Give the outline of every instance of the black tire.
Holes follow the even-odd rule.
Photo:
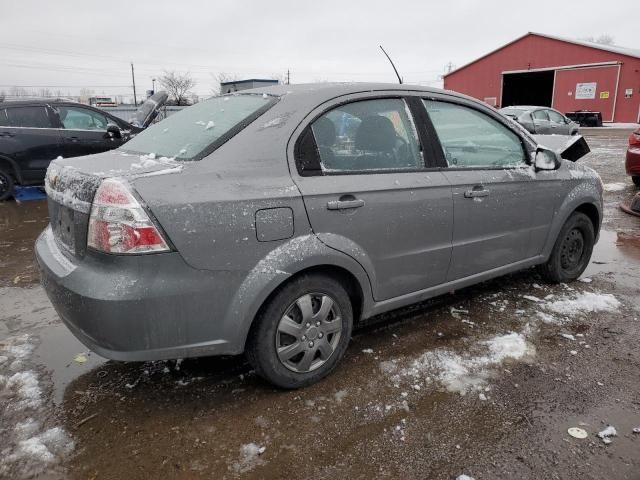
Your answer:
[[[3,201],[14,195],[14,180],[10,173],[5,170],[0,169],[0,201]]]
[[[574,212],[568,219],[560,231],[550,256],[547,262],[538,266],[538,271],[546,282],[553,283],[570,282],[576,280],[584,271],[589,263],[595,242],[595,233],[593,224],[588,216],[579,212]]]
[[[640,176],[632,176],[632,180],[635,185],[640,187]]]
[[[333,371],[348,347],[353,327],[353,312],[350,298],[340,283],[329,276],[317,274],[301,275],[282,287],[263,307],[255,320],[248,338],[246,352],[248,360],[258,374],[271,383],[281,388],[290,389],[300,388],[315,383]],[[310,298],[311,312],[316,320],[322,318],[323,314],[318,308],[328,297],[332,302],[333,308],[322,321],[306,322],[299,301],[306,305],[306,297]],[[280,322],[285,322],[285,314],[296,323],[296,336],[284,332]],[[288,348],[290,352],[302,349],[288,360],[281,360],[280,354]],[[300,366],[307,358],[312,358],[313,363],[308,370]],[[338,337],[328,331],[339,326],[340,330]],[[322,357],[331,347],[331,353]],[[293,368],[301,368],[295,372]]]

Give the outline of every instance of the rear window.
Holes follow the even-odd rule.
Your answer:
[[[13,107],[7,108],[4,115],[0,115],[0,120],[5,126],[20,127],[43,128],[51,128],[52,126],[45,107],[43,106],[26,106],[24,107]]]
[[[216,97],[199,103],[185,109],[146,129],[124,145],[123,150],[144,154],[153,153],[158,156],[163,156],[180,160],[196,160],[201,158],[242,129],[276,102],[277,98],[272,96],[251,94]]]

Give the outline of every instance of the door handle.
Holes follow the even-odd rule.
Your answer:
[[[73,137],[66,137],[67,140],[73,143],[79,142],[80,141],[79,137],[75,136],[71,136]]]
[[[335,210],[350,209],[359,208],[365,205],[365,201],[361,199],[356,199],[352,197],[351,198],[342,200],[332,201],[327,202],[327,210]]]
[[[469,190],[465,191],[464,196],[466,198],[470,198],[485,197],[489,195],[490,191],[483,188],[485,187],[475,187],[471,190]]]

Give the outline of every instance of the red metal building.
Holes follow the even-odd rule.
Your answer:
[[[621,47],[574,40],[530,32],[468,64],[449,73],[444,78],[444,88],[470,95],[497,107],[516,105],[533,105],[550,106],[562,112],[581,110],[601,111],[604,122],[640,122],[640,51]]]

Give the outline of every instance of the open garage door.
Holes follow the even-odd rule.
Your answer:
[[[614,119],[616,95],[619,72],[619,65],[599,66],[557,70],[556,75],[553,99],[553,107],[563,113],[581,110],[597,111],[601,112],[603,121],[610,122]]]
[[[503,82],[501,107],[505,107],[515,105],[525,105],[548,106],[552,105],[554,82],[554,70],[547,71],[528,72],[518,73],[503,73]]]

